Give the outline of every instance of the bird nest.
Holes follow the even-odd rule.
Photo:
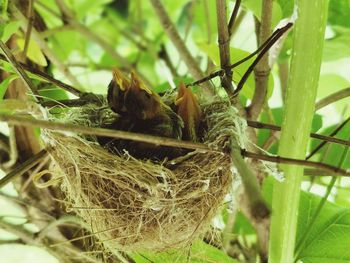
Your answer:
[[[60,186],[65,194],[68,206],[90,226],[92,232],[108,250],[137,251],[149,250],[158,251],[188,246],[192,240],[204,234],[214,217],[222,207],[224,198],[231,188],[233,179],[229,155],[213,151],[194,151],[174,160],[159,162],[148,160],[141,160],[134,158],[127,153],[116,155],[103,148],[93,139],[80,135],[68,136],[61,133],[46,130],[43,134],[46,142],[51,146],[50,153],[53,161],[51,174],[64,177]],[[228,138],[238,129],[235,120],[235,110],[226,103],[214,103],[203,106],[203,114],[207,129],[204,136],[204,143],[213,147],[224,148]],[[90,123],[91,126],[98,126],[98,123]]]

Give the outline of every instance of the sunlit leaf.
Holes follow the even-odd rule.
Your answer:
[[[298,259],[305,263],[330,263],[328,262],[341,263],[350,262],[349,240],[350,232],[350,209],[335,205],[329,202],[325,204],[312,227],[308,230],[309,224],[318,206],[321,199],[320,197],[307,193],[303,192],[301,196],[298,220],[297,244],[306,231],[309,231],[309,233],[302,246],[298,255]]]
[[[156,263],[165,263],[182,262],[205,263],[219,262],[222,263],[237,263],[239,262],[227,256],[225,252],[203,242],[198,240],[193,243],[191,247],[191,252],[185,249],[160,253],[155,254],[150,252],[144,253],[134,254],[130,256],[138,263],[149,263],[150,261]]]
[[[1,41],[5,42],[18,30],[20,26],[20,22],[15,20],[16,21],[10,21],[7,23],[3,25],[3,32],[1,36]]]
[[[11,75],[2,80],[2,82],[0,84],[0,100],[2,100],[5,94],[7,89],[11,82],[17,78],[19,77],[16,75]]]
[[[37,64],[41,66],[47,66],[47,62],[45,57],[40,48],[36,43],[35,41],[31,40],[29,42],[27,53],[28,58],[30,59]],[[17,44],[22,51],[24,50],[25,42],[25,40],[21,38],[18,38],[17,40]]]

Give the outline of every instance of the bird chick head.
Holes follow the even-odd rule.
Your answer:
[[[133,70],[131,73],[131,82],[129,88],[126,92],[125,99],[125,105],[131,115],[138,119],[145,120],[154,118],[161,113],[162,109],[162,104],[159,96],[149,88],[143,82],[137,75]]]

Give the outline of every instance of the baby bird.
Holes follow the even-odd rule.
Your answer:
[[[129,88],[130,84],[130,82],[123,74],[119,69],[115,68],[113,70],[113,78],[109,84],[108,88],[107,99],[109,107],[115,112],[122,115],[126,112],[126,109],[124,105],[124,101],[125,91]]]
[[[185,84],[181,83],[178,90],[178,94],[175,103],[177,107],[177,113],[182,119],[184,123],[183,134],[183,139],[193,141],[195,142],[199,140],[198,135],[199,137],[199,129],[201,121],[202,116],[202,112],[197,98],[189,88],[186,88]]]
[[[183,121],[170,107],[163,103],[159,95],[147,87],[137,75],[134,71],[131,74],[131,84],[125,94],[124,103],[127,110],[131,117],[137,122],[144,123],[145,129],[144,131],[140,131],[148,134],[179,139],[182,137],[182,133]]]
[[[170,107],[163,103],[160,96],[145,85],[143,81],[139,78],[135,72],[131,72],[131,80],[126,79],[119,70],[113,70],[113,79],[109,86],[107,99],[111,109],[121,115],[119,119],[109,128],[129,131],[164,137],[168,137],[177,139],[181,139],[182,135],[183,121]],[[138,158],[161,159],[166,157],[173,158],[181,154],[179,150],[169,147],[161,147],[153,144],[130,141],[122,140],[109,140],[102,142],[104,146],[113,151],[121,152],[125,148],[132,155]]]

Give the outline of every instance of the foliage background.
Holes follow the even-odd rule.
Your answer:
[[[47,28],[40,34],[57,57],[72,74],[77,83],[73,83],[53,62],[49,61],[35,41],[30,42],[27,54],[30,61],[43,67],[56,78],[68,83],[76,84],[85,91],[104,94],[111,78],[111,69],[116,66],[126,70],[136,68],[150,83],[158,93],[174,87],[180,81],[190,82],[194,80],[188,72],[176,49],[165,33],[163,28],[148,1],[134,0],[73,0],[65,1],[69,8],[74,14],[74,20],[81,26],[75,27],[63,21],[56,3],[52,0],[35,0],[35,9],[43,19]],[[350,239],[349,180],[345,178],[338,178],[314,223],[310,226],[314,213],[322,197],[326,194],[330,179],[326,177],[315,177],[311,183],[310,176],[306,176],[302,186],[304,190],[302,195],[297,236],[297,241],[307,232],[307,236],[296,257],[304,262],[350,262],[350,254],[348,250]],[[219,52],[217,45],[217,34],[215,1],[211,0],[165,0],[163,2],[178,31],[203,71],[209,73],[220,67]],[[349,69],[350,61],[350,2],[346,0],[329,0],[329,13],[321,73],[317,98],[321,99],[333,93],[349,87],[350,79]],[[241,8],[241,18],[230,44],[231,50],[231,63],[237,61],[255,50],[257,46],[254,18],[261,19],[261,0],[243,0]],[[283,110],[283,80],[280,74],[282,68],[288,64],[292,40],[289,34],[272,70],[269,85],[269,108],[265,108],[261,116],[261,121],[281,125]],[[15,244],[18,237],[1,230],[0,235],[0,254],[6,262],[57,262],[42,249]],[[339,123],[350,116],[349,101],[347,97],[317,111],[314,117],[313,132],[329,135]],[[0,31],[1,39],[4,43],[15,36],[17,47],[12,51],[19,54],[24,46],[25,38],[20,21],[9,14],[3,0]],[[256,238],[255,230],[249,222],[242,214],[238,213],[232,235],[232,240],[236,241],[250,253],[254,255]],[[0,196],[0,219],[26,228],[34,232],[38,231],[19,207]],[[226,256],[224,252],[199,241],[193,247],[193,262],[235,262],[232,258]],[[340,155],[346,150],[344,146],[329,145],[312,158],[338,167]],[[276,27],[281,20],[290,17],[293,12],[293,1],[275,0],[273,9],[272,26]],[[40,86],[40,95],[49,98],[58,99],[73,98],[71,95],[52,85],[33,78]],[[147,258],[151,258],[156,262],[172,262],[176,258],[182,263],[181,253],[171,253],[160,255],[154,255],[150,252]],[[254,92],[254,77],[251,76],[239,97],[245,103],[251,99]],[[2,99],[10,82],[17,78],[15,74],[11,74],[0,83],[0,94]],[[234,70],[234,81],[237,82],[247,69],[249,61]],[[258,134],[258,144],[262,147],[271,133],[262,129]],[[350,133],[350,124],[338,133],[337,137],[347,140]],[[11,184],[0,191],[13,196],[19,195]],[[216,220],[216,226],[224,226],[227,215],[225,211]],[[271,177],[265,182],[264,191],[268,198],[271,192]],[[11,67],[7,63],[1,62],[1,70],[12,73]],[[137,262],[148,262],[144,256],[130,255]],[[350,154],[342,164],[342,168],[350,169]],[[269,150],[272,154],[277,152],[278,143],[274,143]],[[9,133],[7,126],[2,123],[1,132],[5,134]],[[310,139],[310,150],[320,142]],[[230,13],[234,5],[234,1],[227,1]],[[214,78],[213,83],[219,87],[219,80]],[[125,61],[117,60],[118,56],[124,57]]]

